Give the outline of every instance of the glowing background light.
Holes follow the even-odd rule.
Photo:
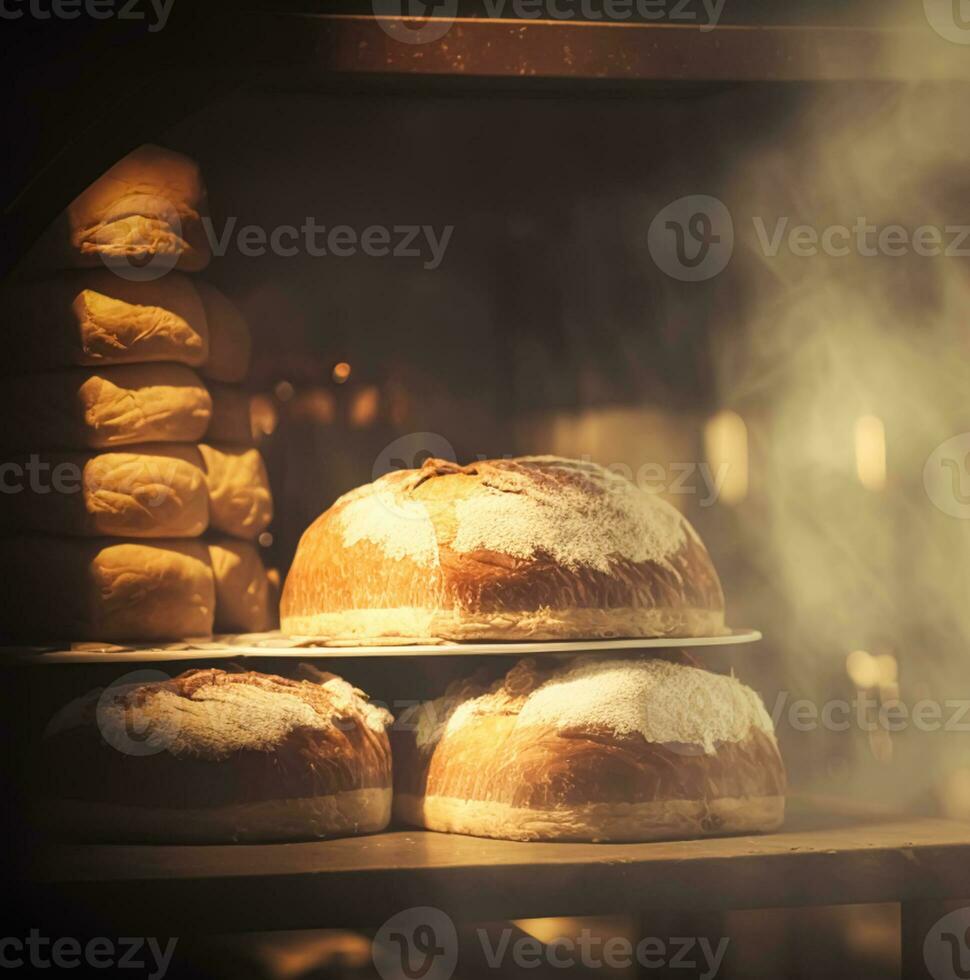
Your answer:
[[[884,490],[886,483],[886,440],[884,424],[877,416],[866,415],[857,419],[855,426],[855,454],[857,475],[860,482],[865,488],[874,491]]]
[[[720,486],[719,500],[730,505],[738,504],[747,497],[749,485],[748,434],[745,422],[736,412],[725,409],[709,419],[704,428],[704,442],[707,461]]]

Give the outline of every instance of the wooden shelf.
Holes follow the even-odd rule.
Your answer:
[[[41,896],[69,915],[74,908],[128,930],[235,931],[376,925],[403,908],[430,904],[461,920],[597,914],[634,909],[702,910],[886,902],[916,902],[965,897],[970,893],[970,824],[927,818],[871,817],[825,817],[817,810],[794,806],[785,829],[769,835],[629,845],[515,843],[414,831],[396,831],[366,837],[298,844],[214,846],[53,845],[39,853],[34,877]]]
[[[313,55],[303,63],[327,74],[434,76],[504,79],[578,79],[590,81],[736,82],[747,81],[893,81],[923,79],[970,79],[970,65],[965,58],[948,57],[947,44],[924,21],[902,28],[753,25],[720,24],[715,26],[596,21],[466,18],[447,21],[425,43],[403,43],[394,37],[407,35],[428,22],[419,18],[331,14],[279,17],[269,32],[285,34],[298,22],[302,44],[312,41]]]

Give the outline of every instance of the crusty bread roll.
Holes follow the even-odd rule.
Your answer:
[[[54,534],[148,538],[197,536],[207,529],[209,518],[208,496],[202,458],[197,446],[177,444],[154,444],[91,453],[39,452],[0,462],[0,476],[6,497],[0,516],[0,529],[41,531]]]
[[[782,824],[786,778],[769,717],[757,695],[735,679],[662,658],[597,659],[591,656],[545,668],[525,659],[489,688],[473,681],[453,685],[442,699],[415,708],[394,727],[395,815],[402,821],[433,830],[521,840],[637,841],[770,830]]]
[[[8,287],[0,293],[0,340],[6,353],[0,371],[5,374],[65,367],[168,361],[198,366],[210,357],[206,313],[191,278],[174,272],[155,282],[130,282],[104,269],[90,269]]]
[[[153,278],[174,267],[192,272],[206,267],[210,258],[210,247],[201,221],[206,216],[206,193],[197,163],[180,153],[146,144],[129,153],[90,185],[54,221],[28,255],[26,265],[32,268],[89,267],[103,263],[123,273],[140,268]]]
[[[278,605],[270,600],[273,593],[270,579],[256,546],[250,542],[237,540],[229,537],[219,537],[208,540],[209,554],[214,576],[216,601],[214,629],[218,633],[243,633],[264,632],[275,628]]]
[[[100,698],[71,703],[52,720],[44,737],[43,756],[47,760],[41,812],[66,834],[97,840],[200,843],[279,841],[350,835],[383,830],[389,821],[391,805],[391,757],[386,730],[392,717],[341,678],[329,674],[321,684],[250,672],[233,673],[194,669],[167,681],[145,682],[107,689]]]
[[[212,634],[215,591],[207,547],[199,540],[120,541],[108,538],[93,539],[37,536],[0,539],[0,567],[4,568],[5,593],[0,634],[32,642],[47,639],[69,642],[79,640],[118,642],[173,640]]]
[[[195,442],[204,434],[211,416],[211,398],[193,370],[178,364],[140,364],[91,369],[77,369],[7,378],[0,389],[0,416],[4,421],[0,443],[3,449],[30,452],[53,448],[76,449],[113,447],[146,442]]]
[[[429,458],[419,470],[400,470],[343,496],[304,533],[285,584],[281,607],[282,628],[286,633],[344,639],[394,638],[406,643],[428,639],[579,639],[583,638],[716,635],[724,632],[724,604],[719,580],[706,550],[687,520],[664,501],[595,464],[544,456],[484,461],[463,467],[447,461]]]
[[[244,539],[255,539],[270,523],[273,516],[273,501],[264,464],[259,450],[225,445],[214,446],[203,442],[199,447],[203,459],[210,501],[210,519],[213,529]]]
[[[211,444],[222,443],[239,446],[252,446],[254,442],[251,421],[249,397],[245,391],[237,387],[209,381],[208,387],[212,401],[212,416],[206,435],[206,441]]]
[[[203,376],[218,382],[237,383],[244,380],[248,372],[251,353],[251,336],[247,323],[234,303],[219,290],[208,283],[198,280],[196,284],[204,306],[210,341],[208,357],[200,370]]]

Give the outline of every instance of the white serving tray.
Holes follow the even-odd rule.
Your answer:
[[[300,659],[325,658],[507,655],[513,656],[642,650],[711,647],[754,643],[763,636],[758,630],[738,629],[724,635],[712,637],[649,638],[551,642],[547,641],[436,643],[408,645],[348,645],[338,642],[286,636],[280,632],[219,636],[204,640],[191,640],[148,647],[124,646],[90,643],[76,644],[67,649],[55,645],[6,647],[0,651],[0,660],[8,662],[63,663],[163,662],[172,661],[234,659],[247,657]]]

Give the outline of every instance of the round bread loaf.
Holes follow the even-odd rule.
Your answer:
[[[43,744],[43,811],[61,832],[87,839],[198,843],[298,840],[380,831],[388,824],[391,807],[391,759],[386,727],[392,719],[388,712],[369,703],[364,694],[336,675],[321,674],[322,682],[296,681],[254,672],[234,673],[208,669],[188,671],[172,679],[109,687],[101,695],[70,704],[49,724]]]
[[[638,841],[771,830],[783,823],[785,775],[769,716],[757,694],[734,679],[691,666],[686,659],[638,658],[607,660],[584,657],[545,670],[525,659],[489,688],[474,680],[453,685],[443,697],[415,708],[394,727],[395,815],[401,821],[433,830],[519,840]]]
[[[485,461],[465,466],[429,458],[419,470],[398,470],[343,496],[304,532],[285,585],[281,607],[281,629],[291,634],[361,641],[372,639],[418,642],[434,639],[570,639],[715,635],[724,633],[724,598],[712,561],[694,529],[675,508],[621,476],[592,463],[544,456]]]

